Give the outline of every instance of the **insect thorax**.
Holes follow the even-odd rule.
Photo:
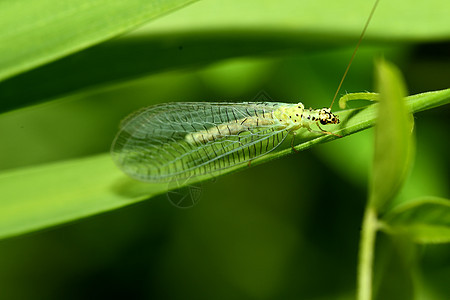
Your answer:
[[[291,129],[297,129],[303,126],[302,123],[303,115],[305,110],[302,102],[297,104],[292,104],[283,106],[279,108],[273,112],[274,119],[282,125]]]
[[[330,124],[339,124],[339,117],[331,112],[330,108],[314,109],[310,108],[306,110],[301,102],[297,104],[287,105],[275,110],[273,114],[277,122],[278,122],[289,129],[294,130],[298,129],[302,127],[309,128],[311,124],[318,122],[323,125]]]

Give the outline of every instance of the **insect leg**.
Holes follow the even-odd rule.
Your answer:
[[[317,122],[317,126],[321,131],[319,132],[325,134],[329,135],[333,135],[340,138],[343,136],[338,135],[328,131],[323,130]],[[317,132],[316,130],[315,132]]]
[[[292,134],[291,145],[292,150],[296,153],[299,153],[299,151],[294,148],[294,142],[296,134],[295,130]]]

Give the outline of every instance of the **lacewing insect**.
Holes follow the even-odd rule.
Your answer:
[[[339,123],[339,119],[326,108],[315,110],[304,108],[303,103],[291,104],[266,102],[256,103],[172,103],[157,105],[144,109],[125,121],[113,144],[112,155],[117,164],[129,175],[139,180],[146,181],[166,181],[176,177],[184,178],[207,174],[249,161],[267,153],[278,147],[288,135],[303,127],[309,129],[312,124],[319,121],[322,125]]]
[[[274,150],[290,135],[294,136],[299,128],[304,128],[313,132],[312,125],[317,126],[323,134],[334,134],[322,129],[320,125],[339,124],[339,117],[331,112],[331,108],[349,69],[360,43],[378,2],[377,0],[366,23],[359,40],[329,108],[315,109],[306,109],[302,103],[293,104],[270,102],[221,103],[193,102],[170,103],[156,105],[145,108],[133,114],[124,120],[111,148],[113,160],[126,174],[138,180],[148,182],[160,182],[169,181],[175,178],[188,178],[215,173],[237,165],[248,163],[252,160]]]

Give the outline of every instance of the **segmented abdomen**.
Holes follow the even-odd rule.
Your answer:
[[[264,117],[261,116],[247,117],[243,119],[235,120],[229,123],[214,126],[205,130],[204,130],[189,134],[187,134],[185,140],[190,144],[207,143],[207,142],[232,136],[241,134],[250,130],[253,128],[258,128],[264,126],[275,125],[276,123],[273,119],[272,113],[266,113]]]
[[[288,133],[280,123],[273,120],[273,111],[287,104],[279,103],[203,103],[169,103],[146,108],[129,117],[124,121],[112,147],[112,155],[114,160],[126,174],[143,181],[166,181],[176,178],[186,178],[213,173],[232,166],[243,163],[269,152],[274,149],[284,140]]]

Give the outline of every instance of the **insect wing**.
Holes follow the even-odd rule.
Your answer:
[[[126,173],[132,177],[142,181],[168,181],[174,178],[185,178],[214,173],[227,168],[250,161],[275,149],[286,138],[288,131],[273,122],[271,112],[283,104],[279,103],[187,103],[171,103],[152,106],[137,112],[124,120],[112,146],[112,156],[117,165]]]

